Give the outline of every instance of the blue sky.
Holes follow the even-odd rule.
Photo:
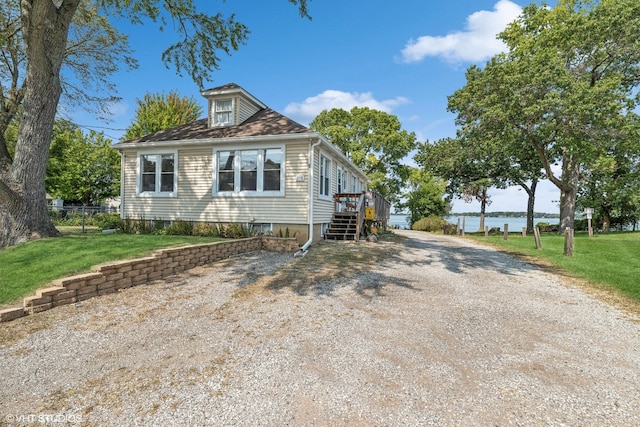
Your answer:
[[[531,2],[519,0],[456,0],[445,2],[398,0],[391,2],[387,0],[310,0],[311,21],[299,17],[296,7],[283,0],[258,1],[250,0],[203,1],[201,6],[210,13],[223,12],[235,13],[238,20],[246,24],[251,32],[246,43],[230,56],[221,55],[221,70],[212,72],[213,81],[205,83],[205,89],[232,82],[237,83],[273,109],[305,125],[324,109],[366,106],[396,115],[406,131],[415,132],[419,141],[432,141],[455,135],[454,115],[446,111],[447,97],[465,84],[464,72],[472,64],[481,64],[504,48],[494,36],[519,14],[522,7]],[[117,74],[115,78],[122,101],[112,108],[113,117],[110,123],[99,122],[84,112],[75,112],[71,118],[78,124],[101,131],[116,141],[133,119],[137,101],[147,93],[167,93],[172,90],[199,100],[205,112],[205,101],[190,78],[178,76],[172,68],[168,69],[161,63],[161,52],[175,39],[170,25],[160,34],[152,24],[134,26],[120,22],[116,27],[130,35],[130,43],[141,65],[137,70]],[[527,194],[515,187],[505,190],[491,190],[492,202],[487,211],[526,211]],[[535,211],[558,212],[559,190],[547,181],[538,186]],[[454,202],[453,212],[479,211],[479,203]]]

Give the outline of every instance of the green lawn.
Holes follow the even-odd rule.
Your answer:
[[[37,289],[56,279],[89,271],[94,266],[110,261],[140,257],[162,248],[190,244],[213,242],[221,239],[185,236],[114,234],[103,235],[97,228],[88,228],[87,233],[82,234],[79,227],[57,227],[64,235],[60,238],[52,238],[39,240],[0,250],[0,304],[10,303],[32,294]]]
[[[467,236],[481,243],[487,243],[493,246],[538,259],[557,267],[573,276],[586,280],[597,287],[615,289],[636,301],[640,301],[640,232],[618,232],[605,234],[597,234],[590,238],[586,233],[575,233],[573,256],[564,256],[564,237],[553,233],[542,233],[541,238],[542,249],[536,250],[533,235],[528,236],[523,238],[520,234],[510,234],[508,240],[504,241],[502,235],[485,238],[483,234],[479,235],[466,234]]]

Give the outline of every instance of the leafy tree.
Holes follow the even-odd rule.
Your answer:
[[[399,208],[409,210],[409,220],[411,225],[420,219],[434,216],[439,217],[443,217],[447,215],[450,209],[449,201],[445,198],[446,184],[444,181],[435,179],[429,172],[419,168],[412,168],[410,172],[408,183],[408,190],[404,195],[405,201],[397,206]]]
[[[595,160],[583,173],[583,180],[578,196],[578,206],[585,208],[594,208],[594,220],[599,222],[603,231],[608,232],[614,222],[622,227],[628,224],[636,224],[640,215],[640,145],[635,141],[629,142],[622,142],[627,147],[621,149],[616,143],[612,145],[613,151]],[[635,155],[630,154],[635,151]]]
[[[0,247],[39,237],[59,235],[48,216],[45,192],[45,178],[53,125],[63,87],[60,78],[60,73],[69,43],[70,27],[74,18],[81,10],[81,0],[22,0],[20,4],[20,28],[23,37],[26,62],[23,98],[23,106],[14,158],[7,158],[7,150],[0,150]],[[168,47],[162,55],[163,63],[175,66],[178,73],[186,72],[201,88],[204,80],[209,78],[213,70],[219,67],[219,52],[231,53],[247,38],[248,30],[246,26],[236,21],[234,16],[226,17],[219,13],[212,16],[201,12],[192,0],[176,0],[165,2],[153,0],[143,0],[132,2],[122,2],[114,0],[102,0],[97,3],[104,12],[103,16],[121,16],[137,24],[148,22],[158,24],[160,30],[170,21],[176,24],[179,41]],[[307,16],[307,0],[287,0],[298,7],[302,16]],[[0,37],[5,47],[6,33]]]
[[[532,4],[524,8],[522,15],[499,36],[508,46],[508,53],[495,56],[482,71],[476,70],[492,90],[477,100],[477,108],[485,110],[484,119],[490,117],[496,132],[518,130],[520,135],[516,140],[534,150],[542,163],[547,178],[560,189],[560,229],[572,228],[573,224],[581,172],[608,151],[612,140],[638,140],[637,122],[633,111],[638,101],[635,88],[640,80],[640,3],[635,0],[560,0],[555,8]],[[560,164],[560,173],[554,170],[556,164]]]
[[[481,164],[481,170],[487,174],[481,181],[463,187],[462,196],[467,199],[475,197],[482,203],[488,203],[486,196],[487,185],[491,183],[486,179],[498,180],[503,186],[516,185],[524,189],[528,196],[527,211],[527,229],[533,232],[535,204],[535,191],[539,180],[544,178],[543,165],[537,154],[523,139],[523,135],[518,126],[504,121],[501,114],[494,111],[494,107],[500,108],[499,100],[510,95],[502,92],[511,90],[495,79],[491,62],[484,71],[474,65],[466,72],[467,84],[448,98],[448,110],[457,114],[456,124],[460,126],[458,133],[459,145],[453,155],[462,157],[462,161],[472,165],[477,169]],[[481,215],[481,228],[484,226]]]
[[[432,174],[447,181],[447,191],[451,196],[459,198],[469,203],[474,198],[481,203],[480,222],[480,228],[484,228],[484,219],[487,206],[491,203],[488,189],[492,187],[506,187],[506,181],[500,174],[500,169],[493,165],[494,161],[501,162],[499,158],[485,151],[481,144],[473,143],[462,138],[445,138],[433,144],[425,143],[420,145],[414,159],[418,165]]]
[[[120,157],[118,152],[111,147],[111,140],[104,138],[104,134],[91,131],[87,135],[76,127],[65,121],[58,121],[54,129],[54,136],[47,168],[46,185],[47,192],[54,197],[60,197],[66,200],[80,201],[84,205],[94,205],[109,198],[119,196],[120,180]]]
[[[69,39],[65,48],[61,72],[62,106],[83,107],[85,110],[107,115],[109,106],[120,99],[112,94],[117,92],[115,85],[108,78],[120,69],[123,64],[128,69],[137,67],[137,62],[131,56],[127,38],[112,27],[106,18],[98,15],[96,5],[84,0],[78,5],[78,11],[74,16],[69,29]],[[26,88],[26,70],[27,58],[24,43],[19,3],[11,0],[0,0],[0,39],[2,43],[2,55],[0,55],[0,171],[8,168],[14,155],[20,111]],[[15,122],[16,129],[7,129]]]
[[[177,93],[172,91],[167,95],[146,93],[143,100],[137,99],[138,106],[135,117],[132,123],[127,129],[123,139],[129,140],[133,139],[159,131],[188,123],[198,119],[202,113],[202,108],[194,98],[182,97]]]
[[[342,109],[323,110],[310,124],[310,128],[326,136],[334,145],[338,146],[349,159],[368,176],[371,182],[370,188],[379,193],[388,200],[393,202],[398,200],[403,184],[409,176],[410,168],[402,162],[406,155],[416,147],[416,138],[414,132],[410,133],[403,129],[397,117],[388,113],[364,107],[353,107],[349,112]]]

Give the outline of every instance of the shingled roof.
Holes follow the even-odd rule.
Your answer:
[[[269,108],[266,108],[259,111],[242,123],[238,125],[227,127],[208,127],[208,120],[205,118],[183,125],[151,134],[143,136],[139,138],[123,142],[123,144],[132,143],[157,142],[222,138],[265,136],[270,135],[283,135],[310,132],[310,129]]]

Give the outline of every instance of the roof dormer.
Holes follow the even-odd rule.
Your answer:
[[[224,85],[200,92],[208,101],[208,123],[209,127],[229,127],[239,125],[259,111],[267,107],[260,101],[241,87],[234,83]]]

